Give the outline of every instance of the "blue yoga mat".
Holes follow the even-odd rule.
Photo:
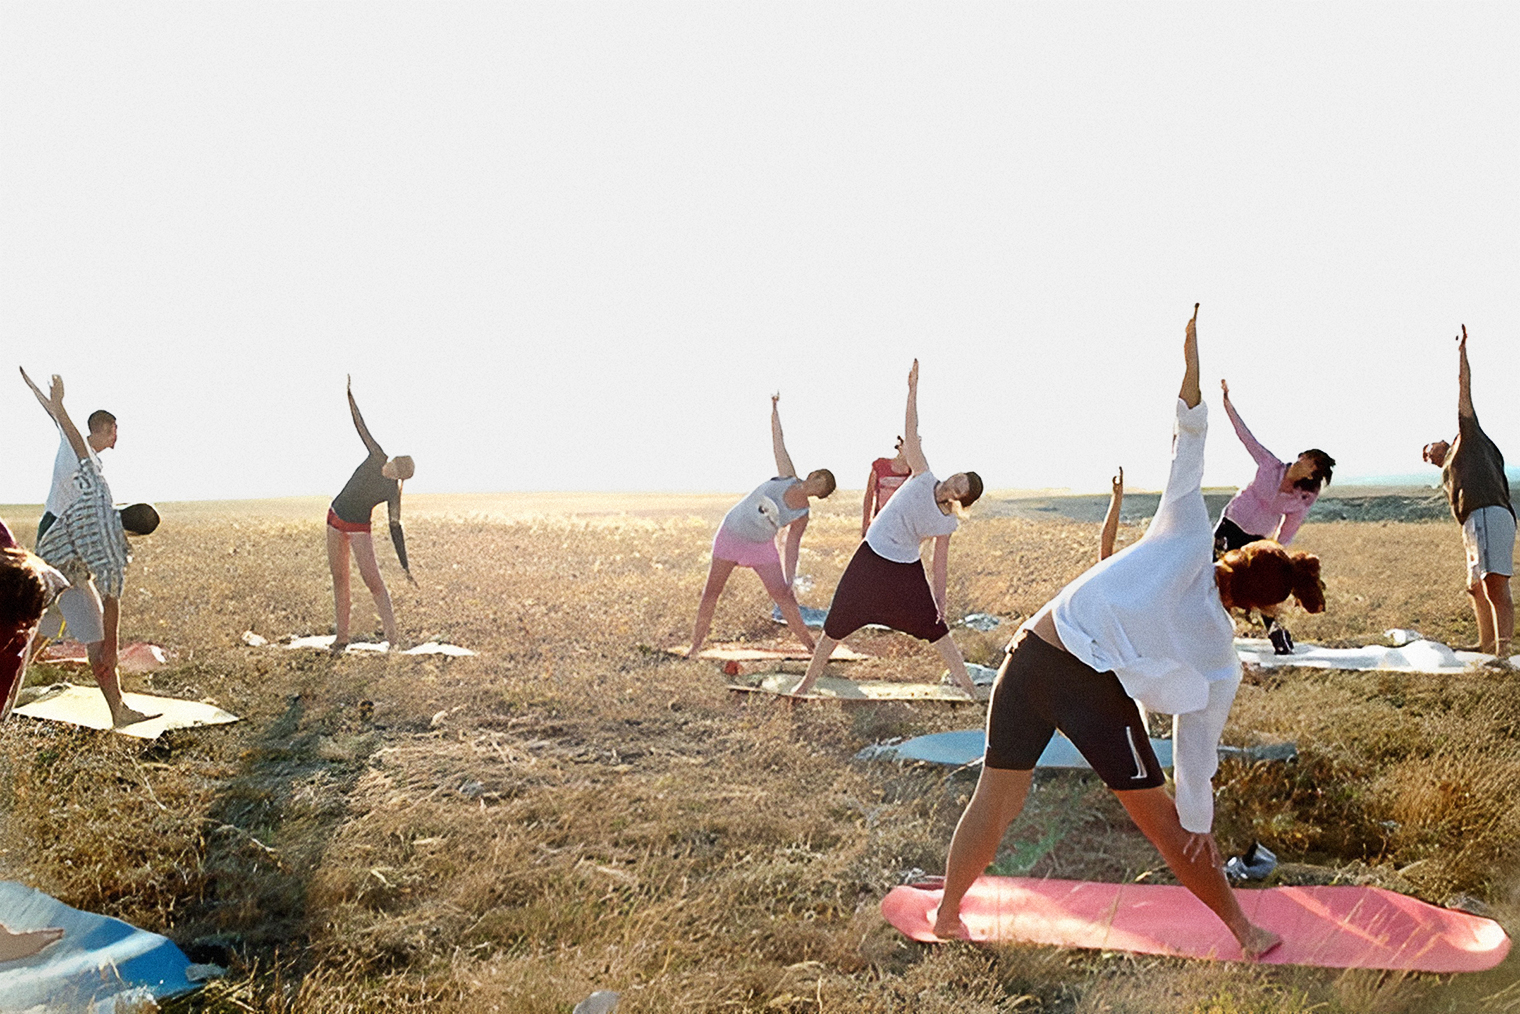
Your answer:
[[[985,750],[985,734],[982,729],[940,733],[918,737],[893,745],[868,748],[873,758],[913,760],[950,766],[963,766],[980,760]],[[1036,766],[1048,768],[1090,769],[1090,765],[1066,737],[1057,733],[1040,756]],[[1162,767],[1172,767],[1172,741],[1152,738],[1151,744]]]
[[[117,919],[74,909],[43,893],[13,882],[0,881],[0,921],[14,931],[28,931],[61,926],[66,936],[32,957],[0,964],[0,1011],[85,1011],[94,1003],[101,1010],[114,1010],[114,999],[162,999],[191,991],[199,987],[185,977],[190,960],[166,937],[138,929]]]

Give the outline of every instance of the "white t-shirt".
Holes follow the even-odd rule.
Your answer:
[[[872,550],[885,559],[901,563],[912,563],[920,559],[920,544],[923,539],[950,534],[958,529],[959,519],[953,514],[947,515],[940,508],[934,497],[934,491],[938,481],[932,473],[926,471],[909,479],[894,493],[869,526],[865,540]]]
[[[766,481],[731,509],[724,518],[720,528],[745,541],[761,543],[771,540],[779,529],[808,514],[808,507],[792,508],[785,502],[784,493],[800,481],[793,477],[778,477]],[[767,502],[774,505],[774,513],[766,506]]]
[[[1208,832],[1213,821],[1212,776],[1217,768],[1217,745],[1241,677],[1241,666],[1233,644],[1234,626],[1220,599],[1214,575],[1212,528],[1200,487],[1203,470],[1208,408],[1202,403],[1190,410],[1179,398],[1170,477],[1153,521],[1141,540],[1096,565],[1065,587],[1049,606],[1061,642],[1071,654],[1098,672],[1113,671],[1129,696],[1152,711],[1173,714],[1176,805],[1183,828],[1196,833]]]
[[[45,511],[59,518],[80,495],[74,479],[79,470],[79,460],[67,439],[63,437],[56,457],[51,488],[45,504]],[[90,458],[95,464],[98,471],[102,471],[99,457],[86,439],[86,447]]]

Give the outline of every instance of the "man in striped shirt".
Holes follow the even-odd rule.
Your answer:
[[[116,669],[117,663],[120,600],[130,555],[122,518],[114,507],[110,490],[87,444],[63,407],[64,387],[60,376],[53,375],[48,395],[44,395],[22,369],[23,378],[58,427],[80,462],[74,478],[77,497],[45,532],[37,545],[37,555],[64,574],[73,585],[59,597],[58,603],[70,632],[86,646],[91,669],[110,709],[116,728],[155,718],[131,708],[123,700]]]

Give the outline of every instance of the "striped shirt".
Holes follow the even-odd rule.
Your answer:
[[[131,556],[119,515],[114,507],[110,490],[95,461],[81,458],[79,470],[73,478],[79,496],[47,531],[37,545],[37,554],[77,584],[92,577],[103,595],[120,598],[124,587],[125,572]]]

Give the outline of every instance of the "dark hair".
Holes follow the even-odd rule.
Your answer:
[[[968,492],[959,502],[963,508],[969,507],[979,499],[985,487],[981,478],[975,471],[968,471],[964,473],[968,481]]]
[[[137,503],[121,509],[119,513],[123,528],[130,534],[142,536],[152,534],[159,525],[160,517],[153,505],[143,503]]]
[[[1315,468],[1311,475],[1296,481],[1294,486],[1309,492],[1316,492],[1324,485],[1330,484],[1335,464],[1335,460],[1322,450],[1317,448],[1312,448],[1302,452],[1299,457],[1309,457],[1313,460]]]
[[[115,425],[117,421],[115,416],[107,410],[101,409],[91,413],[87,421],[88,431],[92,433],[104,432],[109,427]]]
[[[833,474],[829,469],[815,469],[809,475],[809,480],[815,476],[822,476],[826,481],[824,491],[819,494],[820,498],[828,498],[837,487],[837,483]]]
[[[1302,552],[1289,553],[1279,544],[1270,540],[1258,540],[1222,555],[1215,565],[1216,581],[1225,607],[1245,610],[1274,606],[1292,596],[1308,613],[1319,613],[1325,609],[1324,587],[1320,577],[1320,563],[1318,557]]]
[[[42,614],[49,599],[49,589],[42,577],[40,559],[24,549],[13,547],[0,548],[0,631],[29,628]]]

